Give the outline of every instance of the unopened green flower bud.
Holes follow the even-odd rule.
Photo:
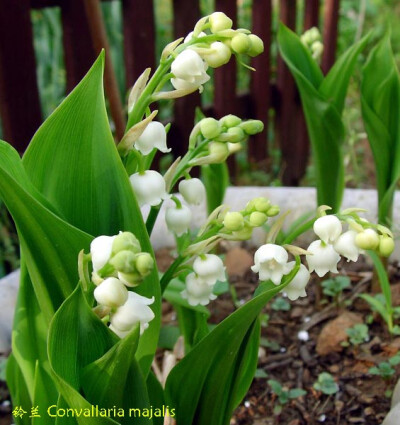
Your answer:
[[[136,256],[132,251],[124,250],[120,251],[112,257],[109,261],[109,262],[118,272],[127,273],[131,273],[135,271],[135,260]]]
[[[249,201],[247,205],[246,206],[246,211],[253,212],[251,211],[256,211],[266,213],[270,207],[271,205],[270,201],[267,198],[261,197],[257,198],[252,199],[254,200]]]
[[[264,44],[260,37],[254,34],[250,34],[249,33],[248,38],[250,41],[250,47],[248,51],[247,52],[248,55],[252,57],[258,56],[260,54],[264,51]]]
[[[238,143],[245,140],[246,139],[246,135],[244,131],[239,127],[232,127],[227,130],[227,133],[229,137],[229,142],[232,143]]]
[[[384,257],[388,257],[393,253],[395,246],[394,240],[390,236],[384,235],[383,234],[380,238],[378,250],[379,254],[383,256]]]
[[[216,33],[231,28],[233,23],[232,21],[225,13],[221,12],[213,12],[209,17],[209,19],[210,29],[212,33]]]
[[[236,115],[230,114],[229,114],[220,119],[219,121],[221,124],[221,125],[226,127],[229,128],[238,126],[242,122],[241,118],[237,117]]]
[[[217,142],[213,142],[209,144],[210,160],[213,161],[209,163],[219,163],[225,161],[229,154],[229,150],[227,145],[225,143]]]
[[[241,213],[237,212],[227,212],[224,218],[223,223],[227,230],[232,231],[237,231],[241,230],[244,226],[244,219]]]
[[[245,224],[245,226],[240,230],[233,233],[235,240],[242,240],[242,241],[251,239],[253,230],[254,229],[250,226]]]
[[[317,60],[321,57],[324,49],[324,45],[319,41],[315,41],[311,46],[312,57]]]
[[[379,237],[376,231],[370,228],[368,228],[363,231],[357,234],[355,238],[355,242],[357,246],[361,249],[368,250],[374,250],[378,247],[379,243]]]
[[[232,143],[228,142],[227,144],[229,152],[229,155],[235,154],[236,153],[242,149],[242,147],[241,143]]]
[[[261,212],[256,211],[252,213],[251,213],[249,218],[249,222],[251,226],[255,227],[259,227],[263,225],[267,220],[267,218],[268,218],[266,214]]]
[[[135,263],[137,271],[139,272],[142,277],[144,277],[148,275],[153,270],[154,266],[154,261],[152,257],[149,253],[143,253],[137,254]]]
[[[231,56],[231,52],[230,48],[221,42],[218,41],[211,44],[209,51],[209,53],[204,54],[203,57],[209,66],[213,68],[217,68],[229,62]]]
[[[246,134],[251,135],[257,134],[263,131],[264,127],[264,124],[259,120],[250,120],[243,122],[240,124],[240,128],[242,128]]]
[[[200,130],[203,136],[206,138],[211,140],[219,136],[221,129],[219,122],[216,119],[212,118],[205,118],[201,120],[200,125]]]
[[[232,50],[237,53],[241,54],[245,53],[249,50],[251,46],[251,42],[247,35],[242,33],[239,33],[232,38],[231,45]]]
[[[266,213],[268,217],[273,217],[279,214],[280,212],[280,207],[277,205],[272,205],[268,210]]]
[[[118,279],[120,279],[123,283],[125,285],[129,287],[135,287],[139,285],[143,280],[143,277],[136,271],[135,271],[131,273],[123,273],[119,272],[118,275]]]
[[[142,250],[139,242],[137,238],[130,232],[120,232],[115,238],[113,242],[112,249],[112,255],[114,255],[121,251],[127,250],[134,253],[138,253]]]

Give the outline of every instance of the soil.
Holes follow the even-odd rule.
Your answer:
[[[320,281],[313,279],[306,288],[308,296],[291,303],[288,311],[274,309],[271,302],[263,311],[268,317],[268,324],[262,327],[262,336],[257,375],[262,377],[254,379],[253,383],[241,405],[237,408],[230,425],[314,425],[380,424],[390,409],[390,393],[400,376],[400,366],[395,366],[396,372],[388,381],[369,373],[369,368],[395,355],[400,350],[400,338],[390,337],[384,324],[377,315],[372,315],[369,306],[357,295],[370,292],[373,273],[370,265],[362,261],[357,263],[343,263],[340,272],[351,279],[352,286],[343,292],[339,305],[321,293]],[[335,319],[342,317],[344,312],[351,312],[355,322],[369,323],[369,340],[361,344],[344,347],[340,342],[325,355],[318,354],[316,347],[332,341],[323,341],[326,325],[335,326]],[[258,284],[257,276],[248,269],[250,253],[238,248],[228,254],[227,263],[232,265],[228,268],[229,279],[236,291],[239,303],[249,300]],[[235,307],[230,294],[224,294],[209,305],[212,314],[211,321],[217,323],[233,311]],[[305,395],[285,403],[278,412],[279,404],[278,399],[267,382],[271,379],[276,380],[286,389],[300,388],[306,391]],[[313,385],[321,372],[331,373],[339,389],[335,394],[327,395],[314,389]],[[12,423],[9,395],[5,383],[0,381],[0,425],[8,425]],[[400,267],[396,264],[390,264],[389,269],[394,305],[400,305]],[[172,259],[171,250],[163,249],[156,254],[160,269],[165,270]],[[169,305],[163,304],[165,319],[170,325],[173,314]],[[306,331],[305,335],[307,340],[299,340],[299,331]]]

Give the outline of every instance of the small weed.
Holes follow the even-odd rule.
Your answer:
[[[330,395],[334,394],[339,391],[339,387],[337,383],[335,381],[332,375],[326,372],[323,372],[318,375],[317,381],[314,383],[313,388],[318,391],[322,392],[323,394]]]

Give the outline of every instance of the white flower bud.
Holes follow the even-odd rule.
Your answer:
[[[209,285],[202,280],[194,273],[190,273],[186,278],[186,289],[181,292],[182,297],[187,299],[188,303],[193,306],[199,305],[206,305],[212,300],[216,299],[216,295],[212,293],[213,289],[213,285]]]
[[[127,301],[128,297],[128,292],[125,286],[121,281],[114,277],[109,277],[102,282],[94,291],[94,296],[97,302],[102,305],[112,308],[116,308],[122,305]]]
[[[356,262],[358,259],[360,251],[355,242],[357,232],[353,231],[354,230],[349,230],[341,235],[333,245],[336,252],[347,259],[347,261],[351,261]]]
[[[154,206],[159,204],[169,196],[166,192],[166,185],[162,175],[157,172],[153,170],[147,170],[142,174],[136,173],[130,176],[130,180],[132,187],[137,199],[140,206],[147,204]]]
[[[175,89],[179,90],[182,89],[200,88],[202,84],[203,84],[210,79],[209,75],[206,73],[207,65],[203,60],[198,53],[191,49],[186,49],[177,56],[171,66],[171,71],[175,77],[170,80]]]
[[[221,12],[213,12],[209,17],[210,29],[212,33],[214,33],[225,30],[231,28],[233,23],[232,21],[225,13]]]
[[[356,245],[361,249],[368,250],[374,250],[378,247],[379,243],[379,237],[377,233],[374,229],[368,228],[363,231],[357,234],[355,240]]]
[[[154,296],[150,299],[133,292],[128,292],[128,298],[125,304],[118,308],[115,313],[111,315],[110,321],[113,328],[119,332],[128,332],[138,323],[140,323],[140,331],[141,335],[148,327],[148,323],[156,317],[149,306],[154,302]]]
[[[329,244],[324,244],[321,240],[317,240],[310,244],[310,246],[306,249],[313,254],[311,255],[306,255],[306,259],[309,267],[309,272],[315,271],[319,277],[323,277],[328,272],[338,273],[337,264],[340,260],[340,255],[334,250],[333,246]]]
[[[324,48],[324,46],[321,41],[315,41],[311,46],[312,57],[316,60],[317,60],[320,58],[321,58]]]
[[[192,31],[185,37],[184,42],[184,43],[188,43],[188,42],[192,41],[193,37],[194,31]],[[207,36],[207,34],[202,31],[202,33],[201,31],[195,39]]]
[[[300,267],[297,273],[291,282],[285,287],[283,291],[287,294],[288,298],[292,301],[296,300],[300,297],[304,297],[307,295],[305,289],[306,286],[310,279],[310,273],[304,265],[300,263]],[[295,266],[295,262],[290,262],[288,263],[292,268]]]
[[[314,223],[313,229],[316,235],[324,242],[328,244],[333,243],[337,240],[340,235],[342,231],[342,225],[340,221],[336,216],[332,215],[327,215],[317,219]]]
[[[175,204],[175,206],[167,208],[165,215],[166,223],[169,230],[174,233],[178,236],[180,236],[187,232],[189,228],[191,222],[192,214],[190,210],[187,206],[183,205],[179,209]]]
[[[198,205],[202,203],[205,199],[206,193],[205,187],[201,180],[197,178],[193,178],[186,180],[181,180],[179,184],[179,191],[182,196],[187,203],[193,205]]]
[[[211,44],[208,52],[203,56],[208,65],[213,68],[217,68],[229,62],[232,54],[228,46],[221,42],[217,41]]]
[[[288,252],[282,247],[275,244],[265,244],[256,251],[254,258],[255,265],[251,267],[252,271],[259,274],[259,278],[261,281],[270,280],[276,285],[280,284],[283,276],[289,273],[292,268],[288,263]]]
[[[112,251],[113,242],[116,236],[99,236],[92,241],[90,247],[90,252],[92,257],[93,269],[96,272],[105,266],[110,258]]]
[[[171,151],[171,149],[167,147],[166,140],[166,134],[165,129],[162,123],[155,121],[151,121],[147,126],[144,131],[135,143],[135,148],[139,151],[144,155],[148,155],[155,147],[162,152],[167,153]]]
[[[218,256],[211,254],[205,254],[205,260],[201,257],[196,258],[193,264],[193,270],[197,275],[199,280],[205,283],[210,286],[212,286],[218,281],[226,281],[225,270],[224,265],[222,261]]]

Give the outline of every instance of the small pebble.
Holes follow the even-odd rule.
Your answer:
[[[285,347],[281,347],[279,351],[282,353],[286,352],[286,348]]]
[[[300,341],[304,341],[305,342],[309,340],[309,333],[307,331],[303,330],[302,330],[298,332],[297,336]]]
[[[311,318],[307,316],[307,317],[304,318],[304,323],[306,323],[310,321],[311,319]]]
[[[247,409],[248,408],[252,405],[251,404],[250,402],[246,400],[244,403],[244,405]]]
[[[326,419],[326,415],[324,414],[322,414],[318,419],[319,422],[324,422]]]

